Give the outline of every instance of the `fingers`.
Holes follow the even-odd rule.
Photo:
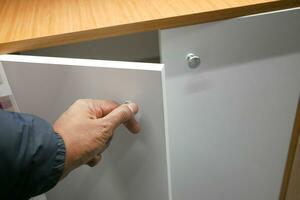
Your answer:
[[[139,131],[139,127],[138,123],[134,119],[134,115],[138,112],[138,108],[137,104],[133,103],[128,103],[130,104],[123,104],[113,110],[108,114],[102,118],[100,119],[110,122],[111,125],[113,130],[117,128],[120,124],[124,123],[129,130],[133,132],[137,132]]]
[[[93,167],[97,165],[101,160],[102,157],[101,154],[96,155],[93,159],[92,159],[88,162],[87,163],[88,166]]]
[[[105,116],[111,112],[119,106],[116,102],[104,100],[95,100],[99,103],[97,104],[101,104],[103,112],[103,116]],[[133,133],[137,133],[140,132],[140,126],[138,122],[136,121],[134,117],[129,120],[125,122],[124,121],[124,125],[128,128],[127,129]],[[138,107],[136,104],[132,103],[127,103],[129,104],[124,104],[130,107],[129,108],[135,115],[138,111]]]
[[[127,129],[133,133],[137,133],[140,132],[140,124],[136,121],[135,117],[132,117],[131,119],[125,122],[124,121],[124,125],[128,128]],[[130,103],[128,104],[127,104],[131,110],[132,111],[133,111],[135,115],[138,111],[138,106],[135,104]]]
[[[133,133],[139,133],[141,128],[140,129],[140,124],[137,122],[135,118],[133,118],[128,121],[124,123],[124,124],[129,131]]]
[[[111,110],[113,110],[119,106],[119,104],[113,101],[109,100],[98,100],[94,99],[96,100],[92,100],[93,108],[95,112],[96,114],[97,112],[97,118],[100,118],[105,116],[111,112],[113,111]]]
[[[134,115],[138,112],[138,106],[134,103],[129,103],[121,105],[113,101],[108,100],[86,99],[82,99],[77,101],[77,103],[82,104],[86,103],[84,104],[88,105],[89,109],[89,114],[90,118],[94,119],[98,119],[107,120],[108,124],[112,124],[112,130],[113,130],[122,123],[127,127],[127,129],[133,133],[138,133],[140,130],[140,126],[138,122],[134,119]]]
[[[74,102],[70,108],[72,109],[70,110],[77,113],[81,113],[81,116],[86,116],[91,119],[95,119],[100,118],[106,115],[112,111],[114,109],[119,106],[119,104],[115,102],[110,100],[90,99],[78,99],[78,100]]]

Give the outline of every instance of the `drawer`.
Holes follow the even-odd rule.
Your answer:
[[[139,135],[130,134],[122,127],[116,130],[114,138],[110,147],[104,154],[102,162],[94,168],[84,166],[76,170],[62,181],[46,195],[48,200],[71,199],[77,200],[88,199],[96,199],[100,197],[104,199],[127,200],[136,200],[169,199],[168,163],[166,142],[166,131],[164,111],[164,66],[160,64],[82,59],[16,55],[1,55],[0,60],[0,75],[4,78],[7,91],[14,96],[21,112],[32,113],[53,123],[75,100],[84,98],[103,99],[111,99],[120,103],[130,100],[139,104],[140,111],[137,117],[143,129]]]
[[[196,199],[215,200],[271,200],[278,199],[286,162],[300,88],[300,9],[244,17],[199,25],[164,30],[160,30],[160,41],[161,61],[165,64],[166,72],[167,116],[168,114],[171,177],[172,183],[172,195],[174,200],[192,200]],[[201,62],[196,68],[190,68],[186,57],[190,52],[198,56]]]

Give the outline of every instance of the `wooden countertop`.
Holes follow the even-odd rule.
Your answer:
[[[0,0],[0,53],[9,53],[77,42],[82,41],[115,36],[138,32],[154,30],[219,20],[251,14],[288,8],[300,6],[300,0],[25,0]]]

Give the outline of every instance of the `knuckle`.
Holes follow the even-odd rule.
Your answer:
[[[108,100],[104,99],[106,100],[101,100],[101,103],[104,105],[106,105],[110,107],[115,108],[119,105],[117,102],[110,100]]]
[[[108,100],[103,99],[105,100],[101,100],[103,104],[110,104],[112,102]]]
[[[112,133],[113,123],[109,121],[104,120],[106,121],[102,121],[99,128],[100,128],[100,131],[101,135],[105,137],[105,139],[109,139],[112,135]]]
[[[74,102],[77,104],[84,104],[89,102],[93,99],[78,99]]]
[[[111,130],[112,126],[113,128],[113,123],[111,121],[107,120],[102,120],[101,125],[102,130]]]

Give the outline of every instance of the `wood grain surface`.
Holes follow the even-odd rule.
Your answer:
[[[161,29],[192,24],[201,23],[268,11],[300,6],[300,0],[191,0],[89,0],[4,0],[0,0],[0,53],[6,53],[52,46],[100,38],[109,37],[138,32]]]
[[[280,199],[281,200],[299,200],[300,198],[300,143],[299,139],[300,131],[300,98],[299,101],[296,116],[294,125],[292,135],[289,152],[286,165],[284,177],[281,190]]]

